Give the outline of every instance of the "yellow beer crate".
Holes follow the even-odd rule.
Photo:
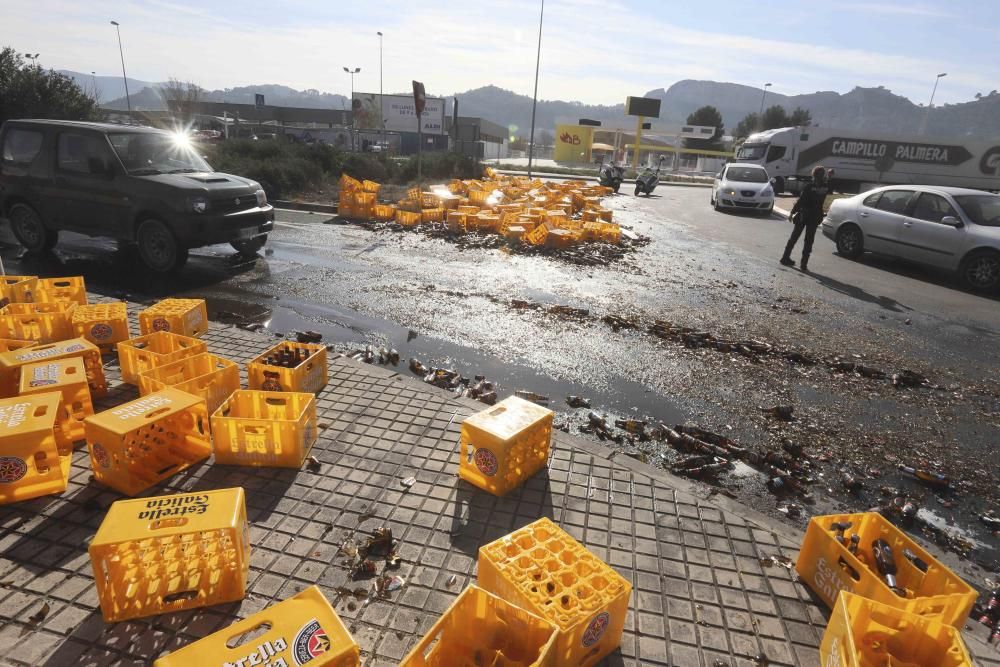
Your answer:
[[[80,276],[72,277],[44,278],[38,279],[33,298],[36,303],[75,303],[79,305],[88,305],[88,300],[84,278]]]
[[[111,505],[88,549],[103,617],[107,623],[240,600],[245,596],[250,556],[249,532],[243,489],[239,487],[117,501]]]
[[[301,468],[317,438],[316,396],[310,393],[274,392],[239,390],[231,395],[211,417],[215,464]]]
[[[432,222],[440,222],[444,220],[445,209],[441,207],[436,207],[432,208],[426,208],[421,210],[421,222],[427,223]]]
[[[57,391],[43,394],[0,400],[0,505],[65,491],[69,476],[71,457],[60,456],[54,433],[55,422],[61,398]]]
[[[134,385],[139,385],[139,374],[186,358],[208,352],[207,344],[199,339],[159,330],[157,332],[120,342],[117,346],[122,381]]]
[[[208,331],[208,319],[205,299],[191,299],[169,298],[160,301],[139,313],[140,334],[145,335],[160,331],[174,333],[198,339]]]
[[[581,232],[567,229],[555,228],[548,231],[545,240],[545,245],[549,247],[558,249],[570,247],[578,243],[581,239]]]
[[[85,419],[85,434],[96,480],[126,495],[132,496],[208,457],[212,451],[208,416],[204,399],[176,389],[164,389]]]
[[[275,345],[248,363],[248,387],[253,390],[316,393],[326,386],[328,381],[327,351],[325,345],[283,341]],[[296,365],[289,367],[268,361],[280,362],[282,358],[301,359]]]
[[[71,317],[77,307],[75,303],[11,303],[0,310],[0,337],[21,340],[33,340],[39,343],[47,343],[65,340],[73,337],[71,322]]]
[[[478,562],[478,586],[514,605],[549,621],[559,629],[554,648],[554,665],[593,666],[620,645],[632,588],[630,583],[547,518],[542,518],[510,534],[480,548]]]
[[[518,397],[510,397],[464,420],[461,427],[459,474],[467,482],[500,497],[518,486],[547,464],[554,412]]]
[[[447,217],[447,226],[449,231],[453,233],[463,233],[466,231],[467,219],[467,213],[456,211],[449,211]]]
[[[523,239],[532,245],[541,245],[545,244],[549,231],[547,227],[543,224],[539,224],[533,229],[524,234]]]
[[[362,190],[367,193],[371,193],[377,195],[381,187],[380,183],[369,180],[364,180],[362,183]]]
[[[104,396],[107,392],[107,383],[103,370],[102,360],[99,348],[84,338],[76,338],[58,342],[35,346],[0,353],[0,397],[15,396],[18,392],[21,369],[26,364],[68,358],[79,356],[83,359],[90,391],[92,396]]]
[[[915,665],[941,667],[972,667],[973,663],[966,649],[959,630],[952,626],[927,617],[904,612],[890,606],[844,591],[838,597],[820,645],[820,663],[825,667],[865,667],[877,665]]]
[[[394,219],[396,210],[393,205],[379,204],[373,205],[373,217],[378,220],[383,221],[390,221]]]
[[[119,342],[130,338],[126,304],[122,302],[107,304],[95,304],[75,307],[72,316],[72,324],[75,336],[85,338],[103,350],[110,351]]]
[[[23,365],[21,369],[19,393],[22,397],[52,392],[60,393],[61,398],[54,429],[54,433],[60,454],[66,456],[72,455],[74,445],[85,437],[83,420],[94,413],[84,362],[81,357],[70,357]]]
[[[552,623],[475,586],[469,586],[454,601],[423,638],[400,663],[400,667],[447,667],[482,664],[517,665],[524,667],[555,667],[554,645],[558,631]]]
[[[240,389],[240,382],[238,365],[230,360],[208,353],[202,353],[147,370],[139,374],[139,392],[144,396],[171,387],[193,395],[204,400],[210,416],[234,391]]]
[[[815,516],[809,522],[796,565],[799,576],[832,608],[840,592],[847,591],[906,612],[927,617],[958,628],[964,623],[977,597],[976,591],[958,576],[932,556],[907,535],[876,512]],[[897,587],[906,592],[906,597],[899,596],[885,583],[875,567],[872,545],[879,538],[884,539],[892,549],[898,572],[896,578]],[[857,556],[836,539],[834,524],[850,523],[851,527],[845,531],[845,539],[855,532],[860,538]],[[929,565],[926,574],[903,555],[905,548]]]
[[[421,213],[399,209],[396,210],[396,222],[405,227],[412,227],[418,225],[421,221]]]
[[[0,298],[5,299],[11,303],[30,303],[34,301],[34,292],[37,286],[38,277],[34,276],[21,276],[5,275],[0,277]]]
[[[193,643],[156,660],[152,667],[250,666],[257,665],[268,667],[360,667],[360,652],[358,646],[322,592],[314,585],[286,599]],[[240,641],[253,633],[254,639]]]

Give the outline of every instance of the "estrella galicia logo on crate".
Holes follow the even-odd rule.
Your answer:
[[[92,337],[97,340],[104,340],[108,339],[112,336],[113,332],[112,328],[107,323],[99,323],[92,326],[91,333]]]
[[[582,647],[589,648],[598,642],[604,635],[610,623],[610,614],[606,611],[600,613],[593,618],[585,630],[582,637]]]
[[[171,327],[168,321],[165,318],[159,317],[153,320],[152,324],[152,328],[154,332],[164,331],[165,332],[169,332]]]
[[[5,484],[17,482],[25,476],[28,469],[25,461],[19,458],[11,456],[2,456],[0,459],[0,484]]]
[[[498,468],[498,462],[496,457],[490,449],[481,448],[477,448],[474,454],[474,460],[477,467],[483,474],[491,477],[497,474]]]
[[[297,666],[303,666],[315,658],[330,650],[330,639],[317,620],[313,619],[302,628],[298,632],[293,643],[293,656]]]

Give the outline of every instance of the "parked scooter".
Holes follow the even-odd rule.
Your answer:
[[[621,185],[624,179],[624,168],[615,164],[613,160],[606,163],[602,162],[599,174],[599,182],[601,186],[611,187],[615,193],[618,193]]]
[[[666,158],[664,155],[660,155],[655,171],[648,167],[642,174],[637,177],[634,194],[637,196],[641,194],[650,195],[658,184],[661,165]]]

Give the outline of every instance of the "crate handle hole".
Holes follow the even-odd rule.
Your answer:
[[[259,637],[271,630],[272,626],[269,622],[263,622],[246,631],[231,637],[226,643],[226,647],[230,649],[235,649],[242,645]]]
[[[441,637],[441,632],[439,631],[429,638],[423,650],[423,656],[425,661],[429,661],[430,656]]]
[[[283,406],[287,404],[287,400],[282,398],[275,398],[269,397],[264,400],[269,405]]]
[[[183,526],[188,523],[188,519],[185,517],[179,517],[175,518],[157,520],[149,524],[149,530],[158,530],[168,528],[173,528]]]
[[[133,347],[138,350],[143,350],[149,347],[149,343],[144,341],[142,342],[133,343],[132,346]]]
[[[161,476],[164,475],[178,467],[177,464],[170,464],[158,470],[156,474]]]
[[[163,407],[148,413],[143,417],[146,419],[151,419],[156,416],[161,415],[169,411],[169,408]]]
[[[188,590],[169,594],[162,597],[163,604],[171,604],[177,602],[184,602],[196,599],[199,595],[199,590]]]
[[[261,426],[249,425],[244,425],[244,432],[248,434],[262,434],[266,433],[266,428]]]
[[[76,373],[77,371],[77,367],[73,366],[69,366],[64,369],[65,373],[68,375],[72,375]]]
[[[490,412],[490,416],[498,416],[506,411],[506,407],[501,406],[495,409]]]

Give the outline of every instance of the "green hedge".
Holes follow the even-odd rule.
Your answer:
[[[256,141],[244,139],[235,139],[206,147],[209,162],[216,170],[250,178],[259,182],[271,199],[283,198],[332,178],[338,178],[345,172],[354,178],[374,180],[383,183],[409,183],[416,180],[417,168],[416,156],[399,160],[369,153],[349,153],[329,145],[292,143],[279,140]],[[438,153],[424,154],[422,170],[424,181],[475,178],[481,177],[482,167],[475,160],[452,153]]]

